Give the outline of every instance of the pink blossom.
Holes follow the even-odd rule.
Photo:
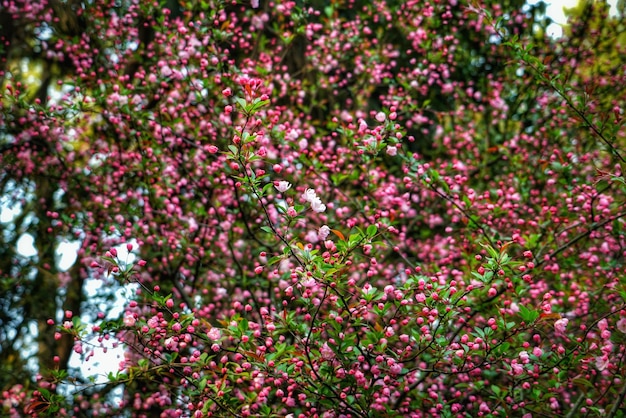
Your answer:
[[[324,241],[328,237],[330,233],[330,229],[327,225],[323,225],[323,226],[319,228],[318,235],[319,240]]]
[[[316,243],[320,241],[320,240],[317,233],[315,231],[311,230],[307,232],[305,239],[308,242],[312,243]]]
[[[523,364],[525,364],[529,362],[529,356],[527,351],[522,351],[519,353],[519,357]]]
[[[618,330],[622,333],[626,334],[626,318],[622,318],[617,322],[616,326]]]
[[[512,363],[511,366],[512,370],[511,371],[513,375],[518,376],[522,374],[523,374],[524,370],[523,366],[520,364],[516,362],[514,363]]]
[[[164,342],[165,347],[169,350],[174,350],[177,346],[178,344],[174,337],[168,337]]]
[[[320,350],[322,357],[327,360],[333,359],[335,355],[333,351],[328,345],[329,344],[325,342],[321,349]]]
[[[136,322],[136,320],[132,314],[129,314],[124,316],[123,322],[125,326],[130,327],[134,326]]]
[[[207,333],[207,337],[212,340],[215,341],[219,340],[221,337],[221,332],[218,328],[212,327]]]
[[[561,318],[554,323],[554,327],[555,331],[559,334],[563,334],[564,333],[569,321],[567,318]]]

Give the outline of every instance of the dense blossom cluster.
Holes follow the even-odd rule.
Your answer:
[[[137,0],[77,2],[10,0],[4,13],[37,29],[34,41],[57,85],[44,90],[4,62],[0,130],[2,182],[12,181],[13,194],[32,187],[38,241],[48,236],[80,241],[76,267],[49,280],[47,290],[65,295],[89,278],[104,282],[103,289],[132,289],[119,316],[109,315],[106,304],[88,301],[39,313],[39,341],[45,360],[34,382],[6,387],[1,408],[9,415],[180,417],[230,416],[353,417],[398,416],[617,416],[626,395],[626,300],[624,180],[626,134],[622,106],[626,99],[626,64],[609,41],[619,21],[607,19],[601,6],[588,7],[586,20],[572,24],[566,37],[552,41],[532,27],[538,11],[522,2],[356,1],[149,2]],[[118,369],[104,385],[71,375],[63,344],[86,361],[112,341],[126,348]],[[40,257],[1,274],[26,278],[29,265],[54,272],[54,258]],[[592,47],[579,37],[590,24],[602,41]],[[80,318],[91,312],[94,323],[88,327]],[[120,257],[120,244],[135,258]]]

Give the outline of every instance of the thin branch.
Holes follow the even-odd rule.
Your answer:
[[[552,252],[545,258],[541,260],[537,260],[537,266],[539,266],[572,246],[579,241],[585,238],[595,231],[607,224],[613,221],[621,218],[626,216],[626,212],[622,212],[614,216],[608,218],[600,222],[595,223],[586,231],[573,238],[573,239],[562,245]]]

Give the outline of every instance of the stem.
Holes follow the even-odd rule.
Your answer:
[[[565,417],[566,418],[572,418],[576,415],[586,396],[585,393],[581,393],[576,402],[572,408]]]
[[[618,395],[618,397],[616,401],[613,405],[607,416],[607,418],[612,418],[616,416],[618,411],[621,410],[620,407],[623,402],[625,397],[626,397],[626,385],[623,385]]]
[[[608,223],[626,216],[626,212],[622,212],[614,216],[608,218],[600,222],[595,223],[586,231],[582,233],[575,237],[571,240],[559,247],[548,255],[548,257],[538,261],[537,266],[539,266],[544,263],[547,259],[551,259],[557,255],[573,245],[577,242],[586,237],[596,230],[600,228]]]

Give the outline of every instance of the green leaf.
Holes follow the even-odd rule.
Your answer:
[[[228,148],[234,156],[238,155],[239,152],[237,148],[237,147],[231,144],[232,145],[228,145]]]
[[[519,312],[520,316],[524,322],[528,324],[532,323],[539,317],[540,313],[536,310],[531,310],[522,305],[519,305]]]
[[[488,253],[493,259],[497,259],[499,255],[499,252],[491,246],[490,245],[482,244],[481,245],[482,247],[486,249]]]
[[[270,266],[284,259],[284,257],[280,256],[275,256],[268,260],[267,265]]]
[[[247,105],[247,103],[245,99],[241,98],[235,98],[236,101],[244,111],[246,111]]]
[[[375,236],[378,230],[377,226],[375,225],[369,225],[366,231],[368,237],[370,237],[370,238]]]
[[[201,393],[206,387],[207,383],[207,378],[206,376],[202,378],[198,384],[198,389]]]
[[[267,184],[263,187],[262,191],[265,195],[273,186],[273,182],[272,184],[271,182]]]
[[[72,319],[72,323],[74,328],[78,329],[81,328],[81,321],[80,317],[76,316],[75,315]]]
[[[435,183],[438,183],[440,181],[440,177],[439,173],[435,170],[432,169],[428,171],[428,173],[432,179],[433,179]]]

